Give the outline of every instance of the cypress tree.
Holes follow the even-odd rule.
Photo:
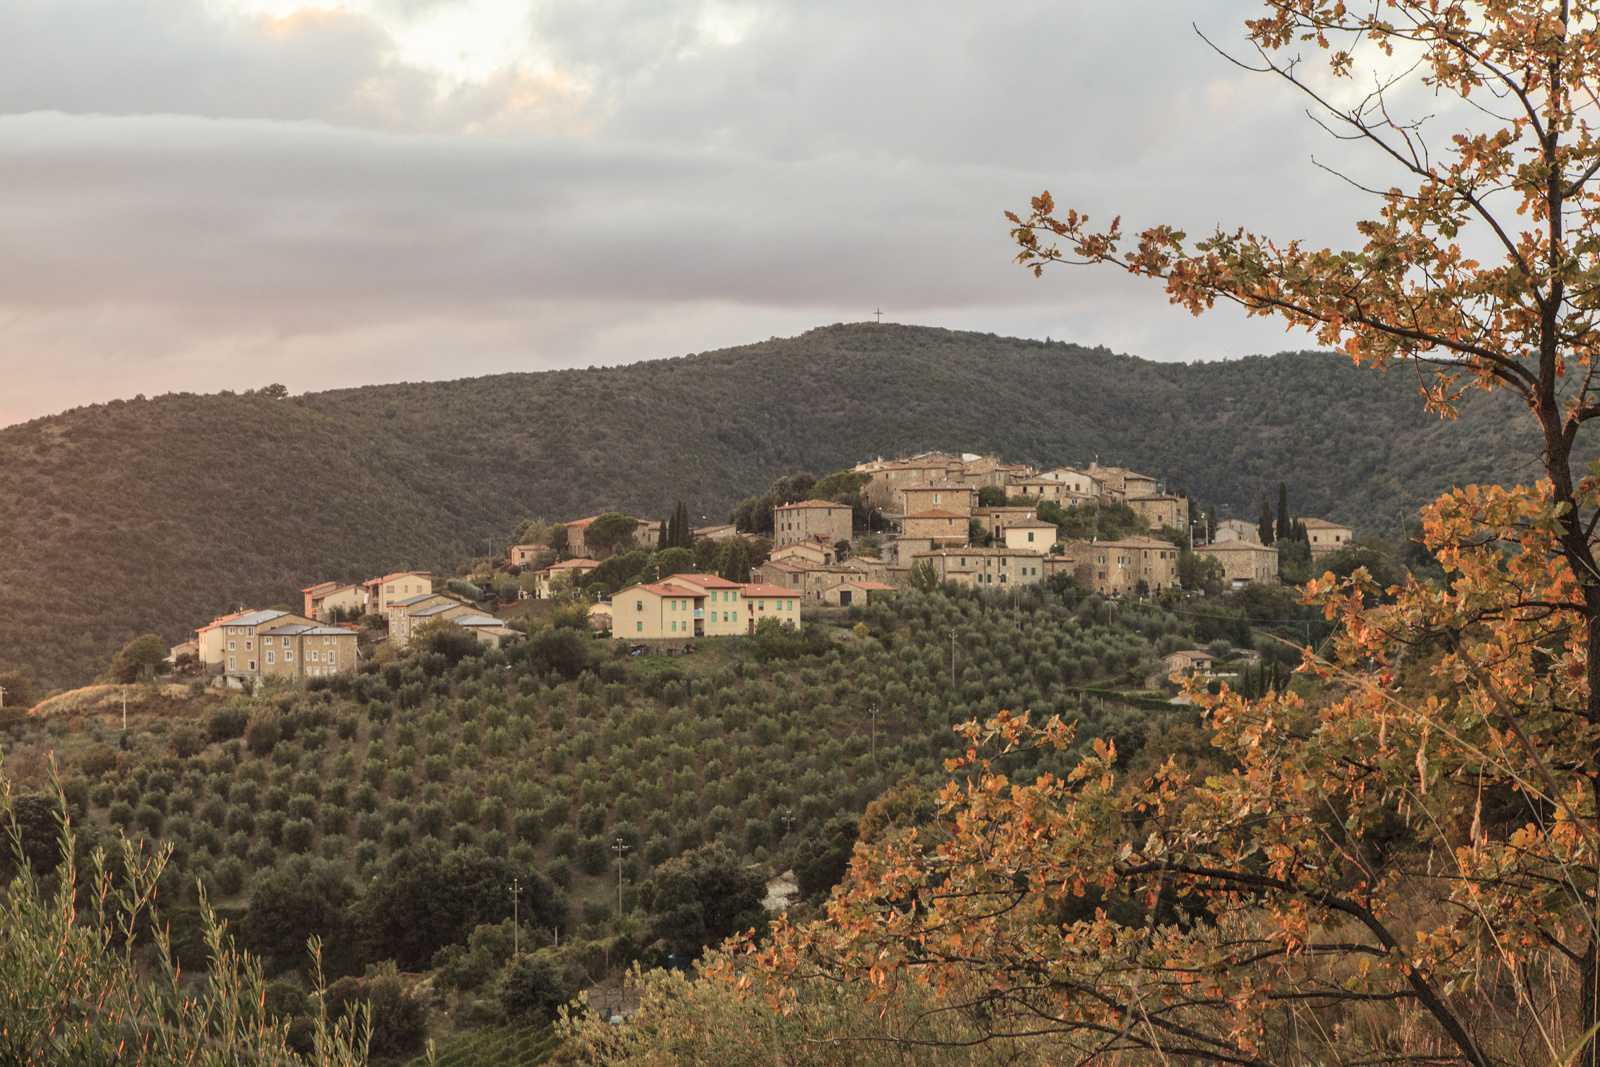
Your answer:
[[[1261,543],[1266,546],[1271,546],[1274,542],[1274,522],[1271,507],[1266,493],[1263,491],[1261,499],[1261,512],[1258,521],[1258,533]]]
[[[669,546],[671,542],[670,535],[670,528],[672,521],[670,518],[661,523],[658,529],[657,551],[663,550]]]
[[[1278,510],[1276,526],[1276,536],[1278,540],[1291,539],[1293,533],[1289,512],[1286,485],[1281,481],[1278,493]]]
[[[692,548],[695,538],[686,504],[679,499],[675,514],[677,539],[674,543],[674,547]]]

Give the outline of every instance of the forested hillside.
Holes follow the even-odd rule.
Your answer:
[[[1294,511],[1353,521],[1365,531],[1396,534],[1399,516],[1456,483],[1522,478],[1502,458],[1531,452],[1507,398],[1472,394],[1453,424],[1422,415],[1413,377],[1356,370],[1343,358],[1305,353],[1201,365],[1164,364],[1072,346],[924,328],[866,324],[820,328],[796,338],[632,366],[361,388],[279,399],[271,394],[171,395],[77,409],[0,431],[0,671],[19,667],[47,685],[80,684],[135,633],[156,629],[174,642],[235,599],[256,604],[295,600],[299,586],[405,567],[449,566],[485,548],[524,515],[570,518],[609,508],[662,517],[682,497],[696,518],[720,519],[736,500],[799,468],[825,473],[866,457],[933,448],[988,452],[1041,465],[1099,461],[1141,469],[1253,519],[1260,492],[1288,482]]]

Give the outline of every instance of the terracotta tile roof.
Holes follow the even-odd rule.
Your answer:
[[[782,510],[800,508],[831,508],[848,509],[849,505],[829,501],[813,500],[806,500],[778,506],[774,510]]]
[[[742,592],[746,599],[754,597],[781,598],[797,598],[802,595],[798,592],[776,585],[761,583],[751,583],[742,587]]]
[[[1309,529],[1350,529],[1347,525],[1318,518],[1303,518],[1298,520]]]
[[[679,581],[707,588],[730,589],[738,589],[741,584],[714,575],[693,573],[695,574],[681,574],[674,577]]]
[[[660,596],[689,598],[705,596],[705,592],[701,589],[675,584],[670,578],[659,582],[627,587],[620,591],[616,596],[624,596],[631,590],[643,589]]]

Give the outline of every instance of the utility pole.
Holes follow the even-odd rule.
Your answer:
[[[875,769],[881,773],[881,769],[878,764],[875,753],[875,737],[876,719],[878,712],[878,708],[875,704],[871,710],[871,720],[872,724],[871,733],[871,751]]]
[[[792,824],[796,820],[792,808],[786,808],[781,818],[785,825],[785,838],[792,832]]]
[[[622,917],[623,909],[623,870],[622,863],[624,854],[632,848],[625,844],[619,836],[612,847],[613,851],[617,853],[618,859],[618,917]]]
[[[0,687],[0,709],[3,709],[4,705],[4,696],[6,691],[4,687]]]
[[[514,960],[519,954],[519,912],[520,882],[519,878],[514,878],[511,894],[513,900],[514,918],[513,932],[514,940],[514,949],[513,956]]]

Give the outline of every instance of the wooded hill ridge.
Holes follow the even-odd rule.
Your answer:
[[[320,580],[355,580],[397,569],[449,567],[486,552],[523,516],[569,519],[610,509],[661,518],[682,498],[697,521],[721,522],[736,501],[799,469],[821,475],[875,456],[930,449],[983,452],[1045,468],[1094,460],[1148,473],[1253,520],[1261,494],[1287,482],[1294,512],[1352,522],[1360,532],[1398,536],[1399,518],[1456,484],[1514,479],[1497,458],[1531,451],[1511,397],[1472,392],[1461,401],[1459,421],[1424,416],[1413,376],[1356,369],[1345,357],[1308,352],[1199,364],[1161,363],[1079,346],[911,326],[856,324],[818,328],[797,337],[633,365],[343,389],[299,396],[175,394],[78,408],[0,430],[0,670],[21,669],[44,685],[83,684],[130,636],[153,629],[175,642],[235,600],[252,605],[298,601],[298,589]]]

